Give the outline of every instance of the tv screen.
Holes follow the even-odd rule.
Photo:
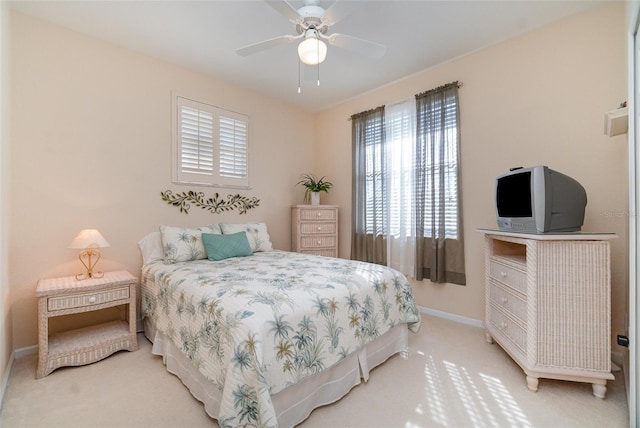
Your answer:
[[[531,192],[531,172],[527,171],[518,174],[505,176],[498,180],[496,192],[498,213],[500,217],[513,217],[517,218],[524,217],[532,217]]]

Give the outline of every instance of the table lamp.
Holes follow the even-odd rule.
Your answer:
[[[104,274],[101,272],[93,272],[94,267],[100,258],[100,251],[97,249],[111,246],[100,233],[97,229],[84,229],[73,239],[68,248],[79,249],[83,249],[79,254],[79,259],[88,271],[85,273],[75,275],[77,280],[83,280],[89,278],[101,278]]]

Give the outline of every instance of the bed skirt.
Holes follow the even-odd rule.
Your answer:
[[[314,409],[338,401],[363,380],[368,381],[370,370],[381,364],[394,354],[399,353],[406,358],[408,349],[408,330],[406,324],[399,324],[360,350],[351,354],[338,363],[279,392],[271,397],[280,427],[292,427],[304,421]],[[152,321],[145,317],[144,324],[145,336],[153,343],[152,354],[162,356],[168,372],[178,376],[196,399],[202,402],[207,414],[217,420],[219,414],[221,391],[204,377],[185,355],[161,332],[157,331]]]

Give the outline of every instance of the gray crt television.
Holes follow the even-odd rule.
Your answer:
[[[587,203],[586,192],[582,185],[572,178],[549,168],[545,165],[526,168],[513,168],[508,172],[497,177],[495,181],[495,195],[497,222],[499,230],[504,231],[541,234],[546,233],[575,232],[580,231],[584,221],[585,208]]]

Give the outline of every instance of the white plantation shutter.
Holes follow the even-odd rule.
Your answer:
[[[219,172],[223,184],[239,184],[248,178],[248,166],[247,162],[248,148],[247,121],[245,116],[225,112],[219,118]]]
[[[179,106],[179,137],[180,173],[204,174],[209,176],[213,174],[213,113],[200,110],[184,105]]]
[[[229,111],[204,103],[181,97],[176,97],[176,105],[174,177],[174,182],[203,185],[231,187],[249,187],[248,160],[248,116]]]

